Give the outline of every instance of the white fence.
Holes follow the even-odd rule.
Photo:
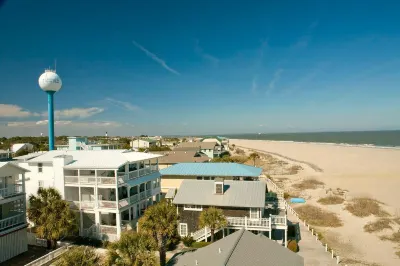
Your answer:
[[[27,232],[27,235],[28,245],[32,245],[36,246],[47,247],[47,241],[48,240],[44,239],[37,238],[35,234],[33,233]]]
[[[55,259],[61,255],[69,249],[69,246],[63,246],[59,248],[37,259],[25,265],[26,266],[40,266],[46,263],[50,262]]]
[[[312,228],[310,228],[310,225],[306,223],[306,221],[301,220],[297,212],[289,205],[287,201],[284,201],[287,210],[291,212],[297,219],[300,222],[304,224],[304,225],[307,229],[314,237],[315,235],[316,243],[320,244],[325,250],[326,252],[330,251],[332,259],[336,259],[336,264],[340,264],[340,258],[339,256],[333,249],[329,248],[327,244],[322,242],[318,239],[318,233]],[[283,191],[270,179],[266,178],[267,183],[271,184],[274,188],[277,191],[278,195],[283,195]]]

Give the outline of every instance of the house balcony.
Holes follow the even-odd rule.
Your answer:
[[[137,170],[132,171],[128,173],[119,172],[117,173],[118,177],[119,183],[123,183],[128,181],[129,180],[133,180],[143,176],[145,176],[158,171],[158,166],[156,165],[152,165],[148,167],[147,167]]]
[[[286,229],[287,227],[287,216],[282,216],[272,215],[268,218],[259,218],[253,219],[246,217],[226,217],[228,223],[227,227],[230,228],[243,228],[243,227],[247,230],[272,231],[270,230],[275,229]]]
[[[4,230],[10,229],[14,227],[16,227],[22,225],[26,223],[25,214],[23,213],[19,213],[17,214],[13,214],[15,215],[0,220],[0,232]]]
[[[6,186],[8,187],[2,188],[0,190],[0,199],[10,197],[24,193],[23,188],[21,184],[14,184],[10,185]]]
[[[114,177],[105,177],[87,176],[65,176],[65,184],[74,184],[74,185],[78,184],[85,185],[95,185],[96,183],[99,185],[112,185],[116,184],[116,178]]]

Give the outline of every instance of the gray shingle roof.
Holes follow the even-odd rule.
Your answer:
[[[264,182],[258,181],[232,181],[230,180],[224,181],[224,195],[214,194],[214,180],[183,180],[173,201],[174,204],[190,204],[208,206],[240,207],[261,208],[265,206],[265,200],[266,186]]]
[[[282,266],[304,266],[304,258],[275,242],[262,235],[256,235],[248,231],[242,229],[206,247],[193,251],[177,254],[168,262],[167,266],[195,266],[197,261],[197,265],[201,266],[205,265],[210,266]]]

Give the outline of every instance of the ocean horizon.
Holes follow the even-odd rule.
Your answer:
[[[311,143],[331,144],[365,146],[389,148],[400,148],[400,130],[383,130],[381,131],[355,131],[333,132],[319,132],[297,133],[258,133],[236,134],[229,134],[221,135],[232,139],[266,140],[273,141],[279,141]]]

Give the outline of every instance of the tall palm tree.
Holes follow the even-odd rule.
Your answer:
[[[50,248],[56,248],[56,241],[68,235],[74,234],[77,230],[77,222],[74,213],[70,210],[69,203],[61,198],[60,193],[54,188],[39,188],[37,195],[29,195],[29,203],[28,216],[29,220],[33,222],[36,229],[37,235],[41,238],[47,239]]]
[[[111,266],[152,266],[157,264],[157,259],[153,251],[156,249],[156,244],[153,238],[146,234],[139,234],[133,231],[129,231],[121,234],[121,236],[119,240],[108,245],[107,263],[106,264]]]
[[[143,216],[139,220],[139,230],[142,230],[153,237],[157,243],[160,256],[160,266],[166,266],[166,247],[168,238],[172,236],[176,230],[178,216],[177,218],[176,208],[163,200],[157,204],[150,207],[146,210]]]
[[[227,225],[227,221],[225,216],[224,215],[222,210],[214,207],[211,207],[207,209],[202,211],[199,218],[199,224],[200,228],[206,227],[210,228],[211,234],[211,242],[214,242],[214,236],[215,230],[226,227]]]
[[[89,266],[94,266],[99,265],[100,259],[100,258],[97,254],[94,248],[82,246],[76,246],[78,247],[73,247],[66,252],[62,254],[58,260],[53,264],[56,266],[68,266],[72,265]]]
[[[256,159],[259,159],[260,157],[260,155],[258,153],[254,152],[250,154],[249,157],[249,158],[253,160],[254,166],[256,166]]]

